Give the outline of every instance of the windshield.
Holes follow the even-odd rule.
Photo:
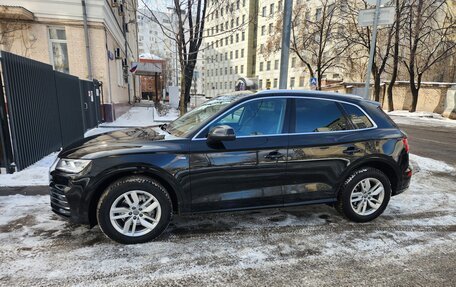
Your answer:
[[[167,131],[173,135],[180,137],[191,133],[197,129],[206,120],[214,115],[220,111],[228,105],[233,102],[239,98],[238,96],[230,95],[224,95],[208,101],[179,118],[169,124],[166,128]]]

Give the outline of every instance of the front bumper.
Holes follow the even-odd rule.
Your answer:
[[[87,184],[89,180],[86,178],[76,178],[73,176],[56,171],[52,171],[50,181],[50,204],[53,212],[74,223],[83,224],[89,224],[88,201],[85,197]]]

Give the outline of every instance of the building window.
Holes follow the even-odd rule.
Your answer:
[[[300,76],[299,81],[299,86],[302,87],[304,86],[304,76]]]
[[[290,80],[290,87],[292,90],[295,85],[295,77],[291,77]]]
[[[271,22],[269,25],[269,32],[268,30],[269,34],[271,34],[273,33],[273,25]]]
[[[244,41],[245,39],[245,32],[242,32],[241,36],[241,40]]]
[[[237,17],[236,20],[236,26],[239,26],[239,17]]]
[[[263,71],[263,62],[260,62],[259,71]]]
[[[266,31],[266,27],[263,25],[261,28],[261,35],[264,36]]]
[[[235,49],[235,58],[238,59],[239,54],[237,49],[236,51]]]
[[[239,41],[239,34],[236,34],[236,43],[240,42]]]
[[[269,71],[271,67],[271,61],[267,61],[266,70]]]
[[[244,56],[244,49],[241,49],[241,58],[245,57]]]
[[[291,60],[291,67],[294,68],[295,68],[296,64],[296,57],[293,57]]]
[[[263,81],[261,78],[259,81],[259,89],[262,89],[263,87]]]
[[[317,21],[319,21],[321,19],[322,15],[322,8],[317,8],[316,11],[316,16],[315,16]]]
[[[49,27],[49,37],[50,47],[51,61],[55,70],[66,73],[69,73],[69,66],[68,53],[65,28]]]
[[[274,68],[276,71],[279,67],[279,60],[275,60],[274,64]]]
[[[240,72],[242,75],[244,72],[244,65],[241,65]]]
[[[230,59],[233,59],[233,51],[230,51]]]
[[[278,80],[277,78],[274,78],[273,83],[273,88],[277,88]]]
[[[280,12],[282,9],[282,0],[278,1],[278,11]]]
[[[238,66],[235,66],[235,74],[238,74]]]
[[[246,23],[245,22],[245,15],[246,14],[242,15],[242,24]]]
[[[270,15],[273,15],[274,13],[274,3],[270,4]]]
[[[262,9],[262,16],[265,17],[266,17],[266,7],[265,5]]]

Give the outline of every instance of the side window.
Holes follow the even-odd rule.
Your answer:
[[[324,132],[345,130],[349,129],[347,121],[343,114],[336,103],[328,100],[308,99],[296,99],[296,114],[295,133]]]
[[[220,119],[213,123],[211,125],[209,129],[218,125],[229,125],[235,130],[236,136],[268,135],[282,133],[285,117],[286,103],[286,99],[276,99],[259,99],[248,102],[236,108],[228,113]]]
[[[374,127],[372,123],[363,111],[362,111],[357,107],[353,105],[347,104],[342,104],[349,118],[355,126],[358,129],[369,128]]]

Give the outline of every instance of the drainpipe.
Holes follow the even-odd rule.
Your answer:
[[[128,49],[127,30],[126,32],[127,28],[126,15],[125,17],[126,12],[124,11],[122,18],[123,28],[124,43],[125,49],[125,58],[127,62],[126,74],[127,78],[127,82],[128,98],[128,103],[131,104],[131,100],[130,83],[128,75]]]
[[[88,79],[91,80],[93,79],[92,70],[91,56],[90,49],[89,40],[89,36],[87,20],[87,15],[86,2],[85,0],[81,0],[82,7],[83,11],[83,16],[84,30],[86,49],[86,55],[88,75]]]

